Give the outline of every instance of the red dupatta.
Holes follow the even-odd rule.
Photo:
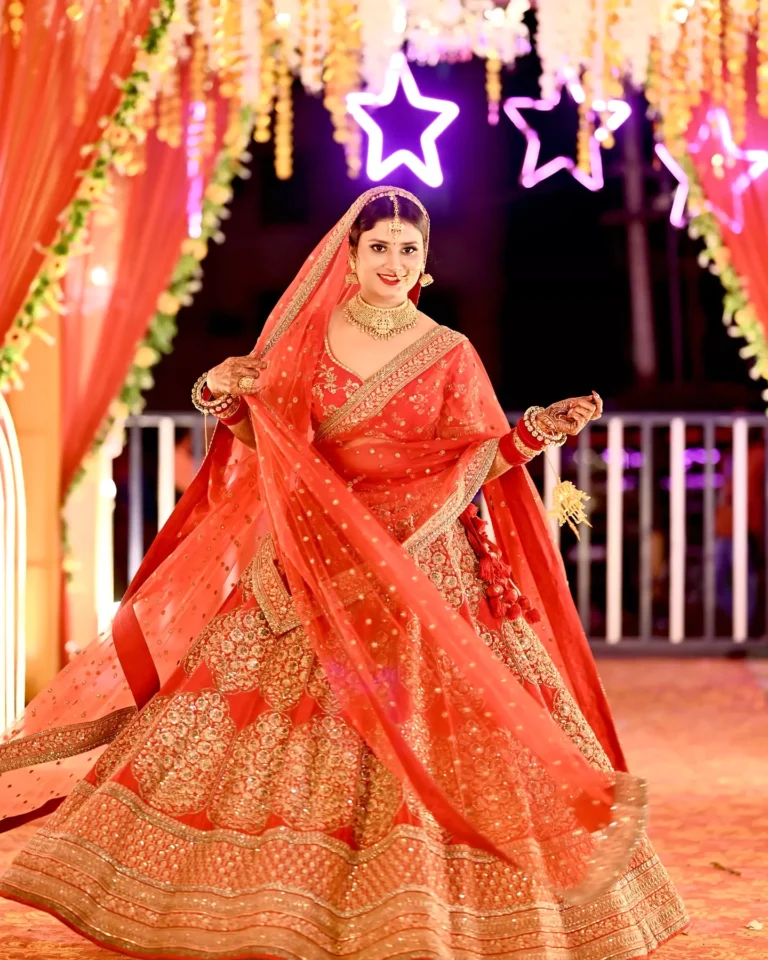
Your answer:
[[[19,816],[67,793],[98,753],[161,686],[231,592],[266,534],[273,536],[295,610],[349,721],[393,774],[410,787],[456,840],[489,851],[548,881],[576,900],[595,896],[623,868],[643,825],[644,786],[623,773],[614,778],[592,768],[538,704],[519,686],[414,563],[411,555],[458,517],[479,489],[508,425],[476,356],[464,339],[440,328],[410,360],[363,384],[347,406],[314,433],[311,418],[312,375],[331,312],[345,295],[349,229],[365,203],[393,188],[376,188],[361,197],[312,255],[271,316],[255,351],[267,361],[260,394],[248,399],[258,450],[250,452],[219,426],[202,469],[148,553],[115,618],[111,634],[92,644],[33,702],[0,749],[0,796],[7,797],[3,781],[26,788],[1,808],[6,817]],[[575,628],[566,584],[527,476],[518,468],[489,486],[493,521],[514,571],[544,614],[547,640],[567,678],[609,754],[621,756],[582,632]],[[370,419],[386,408],[397,384],[437,376],[442,376],[442,406],[437,434],[415,442],[370,434]],[[410,527],[401,545],[375,517],[388,489],[409,493],[409,508],[400,519]]]

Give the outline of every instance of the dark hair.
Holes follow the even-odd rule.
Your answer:
[[[361,234],[370,230],[380,221],[394,219],[394,204],[391,198],[385,195],[368,203],[361,211],[350,230],[350,245],[354,250],[357,246]],[[415,226],[420,232],[426,246],[428,230],[428,220],[421,208],[407,197],[397,196],[400,219]]]

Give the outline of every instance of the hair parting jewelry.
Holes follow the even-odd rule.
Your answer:
[[[344,311],[347,321],[360,329],[375,339],[389,339],[404,331],[412,328],[417,324],[419,316],[418,311],[412,301],[408,299],[402,304],[393,308],[385,308],[375,307],[365,302],[358,292],[344,307]]]
[[[400,215],[400,210],[398,198],[396,193],[393,192],[387,195],[393,204],[393,216],[389,227],[391,235],[396,238],[399,237],[403,229],[403,224]]]

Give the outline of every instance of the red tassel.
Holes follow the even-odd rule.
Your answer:
[[[511,568],[501,558],[498,548],[486,534],[487,524],[478,515],[478,509],[474,504],[470,504],[461,515],[460,519],[467,532],[468,538],[479,560],[479,576],[486,584],[486,596],[493,616],[498,619],[505,617],[514,620],[523,617],[530,624],[539,623],[542,618],[538,611],[532,607],[529,598],[519,594],[511,580]]]
[[[481,579],[487,582],[507,581],[509,578],[509,569],[504,563],[490,556],[485,556],[480,559],[479,572]]]
[[[500,619],[506,615],[509,607],[500,597],[489,597],[489,603],[493,617],[499,619]]]

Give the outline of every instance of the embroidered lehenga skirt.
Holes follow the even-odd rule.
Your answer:
[[[52,912],[87,937],[114,949],[145,957],[258,958],[389,960],[513,958],[524,960],[622,960],[644,957],[687,923],[684,908],[650,843],[644,838],[611,891],[584,906],[567,906],[555,893],[491,855],[452,841],[417,798],[404,790],[349,725],[293,611],[268,536],[238,587],[161,690],[107,749],[87,776],[20,854],[2,880],[1,893]],[[474,624],[479,638],[498,656],[499,665],[538,698],[591,763],[604,767],[608,760],[532,628],[523,620],[494,620],[489,613],[476,557],[458,521],[415,558],[446,600]]]

